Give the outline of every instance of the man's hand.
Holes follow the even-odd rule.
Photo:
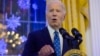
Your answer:
[[[40,50],[38,53],[39,56],[48,56],[52,54],[53,52],[54,54],[54,52],[53,48],[49,45],[44,45]]]

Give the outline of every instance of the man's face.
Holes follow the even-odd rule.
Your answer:
[[[57,27],[61,26],[62,23],[64,19],[65,14],[64,14],[62,6],[58,3],[51,3],[53,4],[49,4],[48,7],[46,14],[46,18],[48,22],[48,24],[52,27]]]

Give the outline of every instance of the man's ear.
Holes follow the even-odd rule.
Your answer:
[[[63,20],[64,22],[65,19],[65,14]]]

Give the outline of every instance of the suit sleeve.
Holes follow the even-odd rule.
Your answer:
[[[31,33],[28,35],[28,40],[26,41],[22,55],[23,56],[38,56],[38,53],[37,53],[35,45],[36,45],[35,42],[35,36],[36,38],[35,34]]]

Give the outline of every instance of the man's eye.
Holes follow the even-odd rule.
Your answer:
[[[55,10],[52,9],[50,10],[49,11],[49,12],[53,12]]]
[[[61,12],[61,10],[56,10],[52,9],[50,10],[49,11],[49,12],[53,12],[53,11],[57,12]]]
[[[60,10],[56,10],[58,12],[62,12]]]

